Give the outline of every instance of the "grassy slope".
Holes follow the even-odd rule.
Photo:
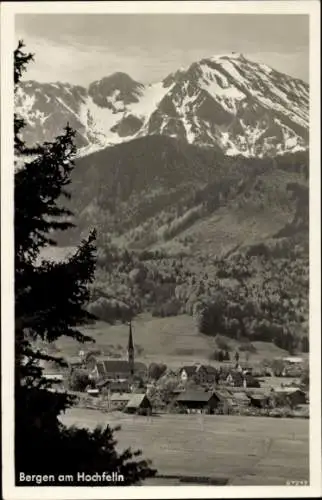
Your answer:
[[[153,464],[158,470],[159,474],[176,474],[227,478],[230,485],[285,485],[287,480],[309,480],[309,421],[300,419],[293,420],[268,418],[223,416],[177,415],[163,415],[151,418],[127,416],[122,414],[104,414],[96,410],[71,409],[61,418],[64,423],[93,428],[97,425],[121,425],[121,429],[116,435],[120,451],[129,446],[142,449],[144,456],[153,460]],[[152,484],[159,484],[157,479]]]
[[[135,345],[144,349],[136,358],[148,363],[153,361],[162,362],[171,367],[181,366],[186,363],[204,362],[209,363],[209,355],[216,348],[215,339],[198,333],[193,317],[187,315],[165,318],[153,318],[147,314],[142,314],[134,321],[133,331]],[[83,328],[83,332],[91,336],[96,340],[95,348],[100,349],[107,354],[114,351],[125,357],[128,338],[128,327],[124,325],[110,325],[98,322],[94,325]],[[286,356],[286,352],[270,343],[260,342],[254,343],[258,351],[250,356],[250,362],[257,363],[264,359]],[[82,346],[78,343],[67,338],[62,338],[57,341],[56,345],[66,357],[77,355]],[[227,339],[232,346],[232,354],[238,345],[236,341]],[[84,350],[92,348],[89,343]],[[210,364],[217,364],[213,360]]]
[[[244,190],[239,194],[230,198],[225,205],[207,216],[202,218],[183,231],[166,246],[170,247],[183,240],[187,237],[191,240],[190,253],[195,254],[201,252],[210,256],[220,255],[236,248],[261,242],[275,235],[291,222],[295,214],[296,206],[291,194],[287,189],[288,184],[293,182],[305,187],[305,181],[300,173],[286,172],[281,169],[269,169],[246,184]]]

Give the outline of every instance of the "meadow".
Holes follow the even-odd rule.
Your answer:
[[[152,362],[163,362],[172,369],[187,364],[193,364],[197,362],[217,365],[216,361],[210,361],[210,356],[217,347],[215,338],[199,333],[194,318],[186,315],[164,318],[155,318],[148,314],[140,314],[133,322],[134,343],[136,348],[136,359],[148,364]],[[81,331],[95,340],[95,344],[82,345],[64,336],[56,342],[55,346],[67,358],[77,356],[80,349],[88,350],[93,348],[100,350],[106,355],[127,357],[128,327],[125,323],[112,325],[102,322],[97,323],[81,328]],[[289,355],[286,351],[268,342],[253,342],[256,352],[250,355],[249,361],[252,365],[260,363],[265,359],[269,360]],[[230,346],[232,360],[236,349],[239,344],[232,339],[225,339]],[[241,362],[245,357],[245,353],[241,353]]]
[[[287,481],[297,480],[309,481],[309,420],[297,419],[282,419],[234,416],[188,415],[175,415],[163,414],[150,417],[131,416],[117,412],[106,414],[96,410],[74,408],[67,411],[61,419],[64,424],[93,428],[99,425],[121,426],[121,430],[116,433],[119,449],[123,450],[129,446],[133,449],[141,449],[145,458],[150,458],[161,476],[185,476],[191,479],[201,476],[225,481],[227,485],[285,485]],[[178,480],[158,477],[145,484],[180,484]]]

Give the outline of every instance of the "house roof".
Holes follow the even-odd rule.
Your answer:
[[[217,389],[213,391],[213,394],[221,401],[225,401],[231,398],[231,393],[228,391],[224,389]]]
[[[303,358],[299,357],[286,357],[282,359],[284,360],[283,361],[290,363],[303,363]]]
[[[132,394],[126,393],[115,393],[111,395],[110,400],[111,401],[119,402],[124,401],[126,402],[130,400],[132,396]]]
[[[305,391],[304,391],[297,387],[277,387],[279,388],[275,388],[275,393],[286,394],[300,393],[305,394]]]
[[[179,394],[176,400],[182,402],[188,402],[192,401],[199,402],[205,402],[205,403],[209,401],[213,395],[211,392],[202,391],[194,390],[188,390]]]
[[[129,389],[129,385],[128,382],[123,381],[119,381],[115,382],[107,379],[99,382],[96,385],[101,388],[103,387],[107,387],[111,390],[115,390],[117,392],[123,392]]]
[[[99,390],[95,388],[90,388],[85,391],[89,394],[98,394],[99,392]]]
[[[110,373],[117,373],[130,374],[131,370],[130,363],[126,360],[120,360],[110,359],[104,360],[99,359],[97,363],[97,370],[100,375],[104,375]],[[139,371],[147,371],[147,368],[145,364],[137,361],[134,365],[134,371],[138,372]]]
[[[127,408],[139,408],[143,401],[146,399],[149,401],[146,395],[147,394],[141,394],[137,393],[139,394],[132,394],[131,398],[127,404]]]
[[[104,364],[105,372],[113,372],[130,373],[130,365],[128,361],[126,360],[107,360],[103,362]]]
[[[216,368],[210,365],[199,365],[201,366],[197,368],[199,369],[203,369],[207,374],[212,375],[210,374],[216,375],[217,373],[217,372]]]
[[[237,401],[240,401],[249,402],[249,399],[245,392],[236,392],[233,394],[233,398]]]

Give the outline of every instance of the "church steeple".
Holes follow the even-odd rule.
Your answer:
[[[131,375],[134,375],[134,346],[133,342],[132,325],[131,320],[129,323],[129,330],[128,349],[128,360],[130,368],[130,371]]]

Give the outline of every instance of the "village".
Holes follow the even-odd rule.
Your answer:
[[[48,379],[57,382],[58,390],[67,390],[77,397],[77,404],[79,408],[97,409],[104,412],[114,412],[119,411],[146,416],[166,413],[183,414],[199,413],[214,415],[232,415],[301,418],[309,418],[309,393],[308,368],[303,358],[292,356],[276,360],[269,366],[252,366],[250,362],[242,361],[237,351],[231,360],[229,354],[219,351],[219,360],[215,365],[197,363],[169,369],[163,363],[152,363],[148,365],[135,359],[135,349],[131,322],[128,331],[127,359],[114,359],[92,350],[87,351],[81,350],[78,357],[70,362],[67,371],[52,373],[46,368],[43,375]]]

